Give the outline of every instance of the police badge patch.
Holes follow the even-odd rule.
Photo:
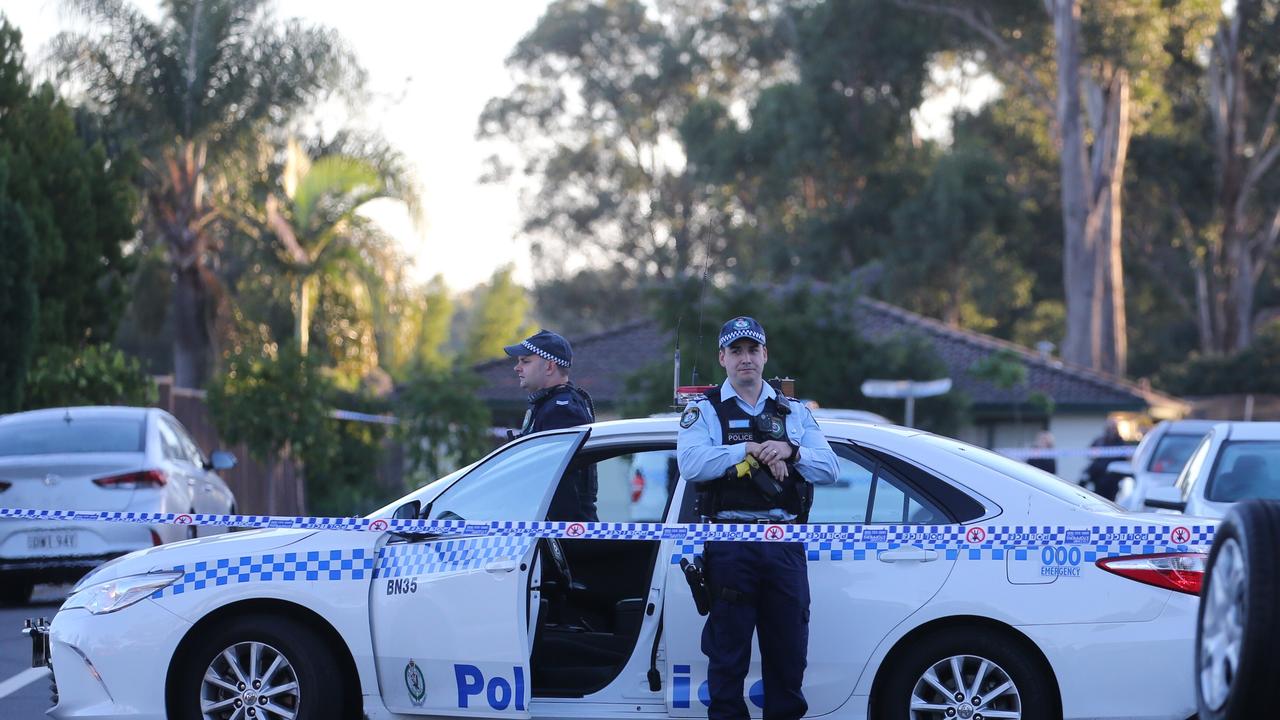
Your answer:
[[[426,692],[425,683],[425,679],[421,670],[411,658],[405,668],[404,675],[406,687],[413,705],[418,706],[423,705]]]
[[[700,411],[696,406],[691,404],[683,412],[680,419],[680,427],[686,429],[690,427],[697,422],[700,416]]]

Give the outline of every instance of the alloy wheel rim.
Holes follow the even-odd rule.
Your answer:
[[[1239,665],[1241,648],[1244,636],[1243,620],[1246,612],[1245,602],[1248,581],[1242,548],[1234,538],[1229,538],[1221,545],[1209,579],[1207,597],[1203,598],[1202,625],[1199,647],[1199,682],[1202,697],[1206,705],[1215,710],[1221,709],[1227,702]]]
[[[983,657],[971,655],[956,655],[944,659],[929,667],[917,680],[911,694],[909,712],[910,720],[985,720],[989,719],[1018,720],[1022,717],[1022,706],[1019,691],[1009,674],[995,662]]]
[[[295,720],[298,715],[301,697],[296,671],[284,654],[274,647],[261,642],[249,641],[235,644],[224,649],[208,665],[203,676],[199,700],[202,717],[208,720]]]

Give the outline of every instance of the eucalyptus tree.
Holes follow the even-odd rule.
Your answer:
[[[87,32],[64,32],[54,39],[53,51],[64,75],[93,107],[112,117],[143,148],[145,176],[145,229],[148,239],[165,245],[173,282],[170,309],[174,330],[173,357],[175,383],[186,388],[203,385],[215,353],[218,281],[211,267],[219,250],[217,231],[223,170],[228,160],[252,146],[264,127],[285,125],[336,90],[353,91],[363,84],[363,73],[339,35],[334,30],[293,20],[278,21],[269,0],[161,0],[157,19],[124,0],[64,0],[67,7],[90,24]]]

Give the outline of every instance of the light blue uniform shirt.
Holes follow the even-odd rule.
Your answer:
[[[681,474],[688,482],[698,483],[723,477],[728,468],[742,461],[746,455],[746,443],[724,445],[719,419],[714,405],[706,397],[690,403],[700,412],[697,418],[689,427],[680,428],[677,444],[678,463]],[[839,472],[837,458],[808,408],[800,403],[778,398],[778,403],[788,403],[792,412],[784,419],[789,442],[800,446],[800,457],[794,466],[808,482],[815,484],[834,484]],[[732,385],[726,381],[720,391],[723,400],[733,399],[745,413],[753,417],[763,413],[767,399],[779,397],[768,383],[762,383],[762,391],[754,405],[749,404],[738,395]],[[795,515],[776,508],[766,512],[750,512],[730,511],[718,513],[716,518],[724,520],[756,520],[785,521],[794,519]]]

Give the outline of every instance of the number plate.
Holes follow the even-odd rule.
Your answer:
[[[27,549],[32,550],[53,550],[74,549],[77,545],[77,532],[48,532],[46,533],[32,533],[27,536]]]

